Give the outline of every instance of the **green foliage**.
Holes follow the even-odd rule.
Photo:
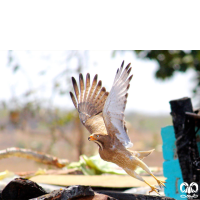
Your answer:
[[[116,164],[102,160],[99,155],[88,157],[86,155],[82,155],[81,154],[80,159],[78,162],[74,162],[70,163],[67,167],[69,169],[76,169],[82,171],[84,175],[93,175],[110,174],[123,175],[127,175],[127,174],[123,169],[119,168]],[[141,174],[145,172],[143,169],[139,168],[135,169],[136,173]],[[151,167],[151,171],[155,171],[155,169]]]
[[[56,118],[55,116],[53,120],[52,118],[51,125],[52,126],[63,126],[65,125],[74,119],[74,112],[68,112],[63,114],[61,113],[56,113]]]
[[[196,71],[196,75],[195,79],[197,80],[197,84],[193,91],[196,94],[200,92],[200,51],[198,50],[192,50],[188,51],[180,50],[135,50],[135,52],[138,57],[143,59],[148,58],[152,60],[156,60],[158,63],[158,68],[155,74],[156,78],[162,79],[163,80],[172,76],[177,71],[181,72],[185,72],[190,68],[195,70]]]
[[[19,64],[18,64],[14,58],[13,52],[14,51],[10,50],[8,52],[8,66],[12,68],[13,73],[16,73],[20,68]]]
[[[71,163],[66,167],[69,168],[73,168],[78,169],[82,171],[84,175],[100,175],[104,173],[124,175],[127,174],[122,170],[116,169],[116,165],[112,163],[108,162],[105,161],[101,159],[99,155],[94,156],[90,157],[85,156],[87,155],[81,155],[80,158],[79,162],[75,162]]]
[[[16,146],[19,148],[26,148],[26,143],[23,141],[18,141]]]

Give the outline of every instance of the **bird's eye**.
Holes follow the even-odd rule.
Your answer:
[[[97,139],[99,136],[100,135],[97,135]]]

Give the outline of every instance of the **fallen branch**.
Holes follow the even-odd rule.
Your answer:
[[[15,147],[10,147],[12,148],[3,149],[5,150],[0,150],[0,159],[2,159],[12,157],[19,157],[33,160],[37,162],[39,162],[45,164],[56,166],[56,167],[61,168],[68,164],[70,162],[66,159],[59,159],[53,156],[46,154],[35,151],[28,149],[19,148]]]

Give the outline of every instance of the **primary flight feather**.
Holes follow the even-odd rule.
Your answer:
[[[150,192],[154,191],[158,194],[158,189],[148,183],[138,174],[134,171],[137,167],[141,167],[144,170],[156,180],[160,187],[165,186],[163,181],[157,179],[152,173],[146,164],[141,160],[150,154],[154,150],[146,151],[131,151],[129,148],[133,146],[127,133],[127,129],[125,124],[125,120],[124,113],[127,101],[128,93],[127,93],[130,86],[130,82],[133,75],[129,76],[131,69],[130,64],[127,65],[125,69],[123,69],[124,61],[123,61],[120,68],[117,71],[110,93],[109,94],[103,86],[102,88],[102,82],[97,80],[98,76],[96,74],[93,80],[91,87],[90,84],[90,76],[91,75],[87,74],[85,84],[83,78],[82,74],[79,75],[79,89],[76,81],[74,77],[72,77],[72,82],[75,92],[75,96],[71,91],[70,94],[74,107],[78,110],[80,119],[83,124],[88,130],[91,134],[88,139],[96,143],[99,147],[99,153],[101,158],[109,162],[112,162],[123,168],[129,175],[144,182],[151,187]]]

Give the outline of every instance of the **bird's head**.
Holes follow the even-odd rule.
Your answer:
[[[105,145],[110,139],[108,135],[98,133],[94,133],[88,137],[88,140],[91,141],[96,142],[94,143],[98,144],[99,148],[102,150]]]

